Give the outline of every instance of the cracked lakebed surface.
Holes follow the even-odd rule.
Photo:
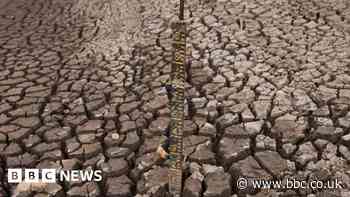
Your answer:
[[[154,156],[161,134],[169,127],[169,108],[167,95],[160,82],[169,78],[171,63],[171,22],[176,19],[176,1],[151,0],[147,1],[27,0],[1,0],[0,5],[0,175],[0,196],[77,196],[143,197],[164,195],[167,185],[167,168]],[[209,0],[203,1],[193,0],[187,3],[185,15],[188,20],[188,57],[186,91],[185,150],[186,156],[184,197],[274,196],[301,196],[316,197],[327,196],[350,197],[350,2],[345,0]],[[57,183],[26,189],[26,185],[7,184],[7,168],[30,168],[103,169],[103,182]],[[340,180],[345,188],[336,190],[282,189],[260,191],[250,187],[240,191],[235,184],[239,177],[278,179],[293,177],[302,180]]]

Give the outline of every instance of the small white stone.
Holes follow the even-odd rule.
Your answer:
[[[112,137],[113,140],[118,140],[120,136],[118,133],[113,133],[111,137]]]

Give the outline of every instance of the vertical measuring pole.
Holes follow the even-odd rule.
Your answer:
[[[182,178],[183,170],[182,172],[183,154],[183,138],[184,116],[185,73],[186,51],[186,25],[184,21],[184,0],[180,0],[180,10],[179,21],[173,25],[174,29],[173,44],[173,49],[172,76],[171,75],[172,86],[174,89],[173,95],[170,102],[171,106],[170,140],[169,147],[169,153],[171,158],[173,158],[170,163],[169,176],[169,192],[172,197],[181,197],[182,189]]]

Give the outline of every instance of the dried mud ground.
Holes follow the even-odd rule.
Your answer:
[[[0,0],[0,174],[1,178],[0,196],[47,196],[70,197],[87,196],[130,197],[164,196],[167,185],[167,167],[157,160],[154,153],[162,133],[169,125],[169,110],[167,94],[161,86],[161,81],[168,79],[170,74],[171,48],[171,23],[176,17],[176,1],[146,0],[115,1],[59,0]],[[185,150],[186,156],[184,197],[276,196],[339,197],[350,197],[350,2],[346,0],[211,0],[203,1],[193,0],[187,2],[186,11],[188,26],[188,56],[186,93]],[[27,168],[103,169],[103,182],[65,182],[34,187],[7,183],[7,168]],[[297,178],[301,180],[339,180],[342,184],[343,189],[274,189],[260,191],[250,187],[240,191],[235,184],[239,177],[275,179]]]

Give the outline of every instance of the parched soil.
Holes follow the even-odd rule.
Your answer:
[[[169,126],[169,100],[162,84],[171,75],[171,23],[176,20],[177,2],[173,0],[91,0],[0,0],[0,196],[42,197],[46,196],[69,197],[85,196],[130,197],[164,196],[167,189],[167,167],[157,157],[155,152],[162,134]],[[186,3],[186,18],[188,25],[188,54],[186,92],[185,148],[186,164],[184,168],[184,197],[239,197],[243,196],[318,197],[325,196],[350,197],[350,0],[191,0]],[[35,168],[98,169],[103,170],[103,182],[67,182],[34,186],[11,184],[6,180],[8,168]],[[299,180],[339,181],[343,188],[327,189],[278,188],[267,190],[258,190],[250,184],[243,190],[237,187],[237,180],[243,177],[248,179]]]

